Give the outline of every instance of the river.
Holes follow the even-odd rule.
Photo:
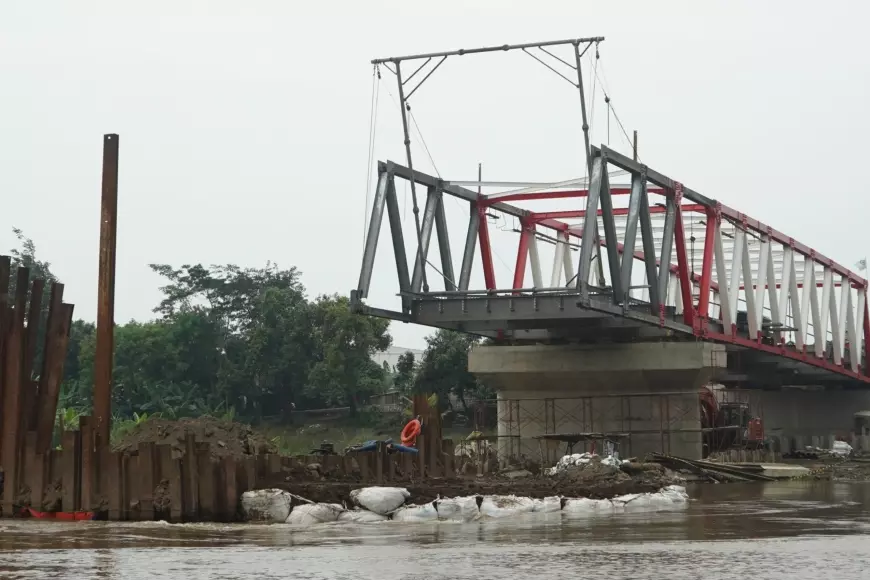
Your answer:
[[[677,512],[629,513],[568,519],[561,514],[532,514],[518,519],[471,523],[405,524],[391,522],[365,526],[327,525],[298,530],[282,525],[240,525],[82,522],[69,524],[0,519],[0,579],[57,578],[82,580],[87,578],[258,579],[284,578],[354,580],[475,579],[593,578],[597,580],[630,578],[681,579],[806,579],[844,580],[870,577],[870,483],[791,482],[768,484],[705,485],[688,488],[692,500],[687,508]]]

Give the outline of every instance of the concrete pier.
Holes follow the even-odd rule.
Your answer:
[[[825,389],[785,388],[777,391],[761,391],[761,398],[765,430],[769,435],[799,438],[804,445],[811,445],[813,438],[821,438],[824,442],[821,446],[830,446],[829,438],[834,435],[849,436],[854,429],[854,413],[870,409],[870,391]]]
[[[690,458],[701,458],[701,439],[698,389],[709,381],[717,369],[726,366],[725,346],[700,342],[649,342],[574,345],[484,346],[474,348],[469,357],[469,369],[498,392],[498,444],[500,461],[519,456],[540,459],[540,447],[534,436],[549,433],[614,432],[631,434],[621,444],[622,456],[641,455],[652,451],[669,453]],[[564,445],[547,447],[545,460],[552,461],[565,451]]]

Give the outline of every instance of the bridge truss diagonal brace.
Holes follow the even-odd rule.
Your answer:
[[[363,264],[357,289],[356,296],[360,300],[366,298],[369,294],[376,253],[385,209],[388,215],[400,292],[404,295],[411,290],[411,282],[401,221],[401,216],[397,199],[393,173],[387,170],[384,166],[380,165],[377,185],[374,198],[369,226],[364,247]],[[407,313],[410,309],[410,301],[403,297],[403,311]]]

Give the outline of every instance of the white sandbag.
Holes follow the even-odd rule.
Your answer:
[[[535,511],[535,502],[531,498],[514,496],[485,496],[480,506],[480,512],[483,517],[500,518],[514,516],[526,513],[531,513]]]
[[[831,454],[835,455],[846,456],[851,455],[853,451],[852,446],[844,441],[833,441],[833,445],[831,450]]]
[[[649,502],[649,506],[651,510],[667,510],[673,508],[675,504],[669,495],[661,492],[648,494]]]
[[[388,520],[387,516],[375,513],[368,510],[358,509],[354,510],[347,510],[340,513],[336,521],[344,523],[357,523],[362,524],[382,522]]]
[[[391,487],[367,487],[361,489],[350,491],[350,500],[356,505],[375,513],[382,515],[386,515],[401,507],[410,496],[410,493],[405,488]]]
[[[558,496],[553,496],[542,499],[534,499],[534,513],[552,513],[561,511],[562,507],[562,498]]]
[[[286,492],[278,489],[264,489],[244,492],[241,497],[242,510],[246,521],[266,521],[282,523],[286,520],[291,510],[292,496]]]
[[[646,493],[642,494],[631,494],[627,496],[621,496],[614,498],[613,503],[621,502],[623,504],[625,511],[631,511],[650,510],[653,506],[651,499],[650,500],[651,494]]]
[[[393,521],[413,522],[422,522],[437,521],[438,517],[438,513],[434,503],[430,503],[422,505],[410,505],[402,507],[395,511],[392,515]]]
[[[566,499],[562,512],[569,514],[587,514],[591,515],[598,512],[612,511],[613,505],[610,500],[598,500],[587,498],[578,498],[574,499]]]
[[[439,520],[467,522],[476,520],[480,518],[480,514],[476,496],[470,496],[466,497],[461,497],[436,500],[435,505]]]
[[[314,503],[294,506],[285,523],[299,525],[309,525],[330,522],[335,522],[344,510],[343,507],[337,504]]]
[[[659,493],[665,495],[674,503],[678,504],[687,502],[689,498],[685,487],[677,485],[669,485],[661,490]]]

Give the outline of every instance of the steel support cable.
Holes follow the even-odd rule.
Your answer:
[[[602,87],[603,92],[605,96],[605,101],[608,105],[609,113],[612,112],[613,116],[620,128],[624,136],[629,147],[633,147],[633,143],[619,117],[611,102],[610,93],[606,82],[606,75],[604,71],[604,64],[601,65],[601,73],[605,78],[603,81],[598,74],[598,67],[597,65],[600,58],[599,47],[596,45],[595,59],[596,65],[595,70],[594,68],[595,75]],[[638,153],[638,161],[640,161],[640,156]],[[609,124],[609,115],[608,117],[608,126]]]
[[[363,214],[363,245],[365,245],[366,238],[368,234],[368,210],[371,194],[371,187],[374,146],[377,124],[377,111],[379,99],[380,78],[381,78],[379,67],[376,64],[373,68],[372,83],[372,90],[368,139],[367,173],[366,182],[366,191],[365,206]]]

